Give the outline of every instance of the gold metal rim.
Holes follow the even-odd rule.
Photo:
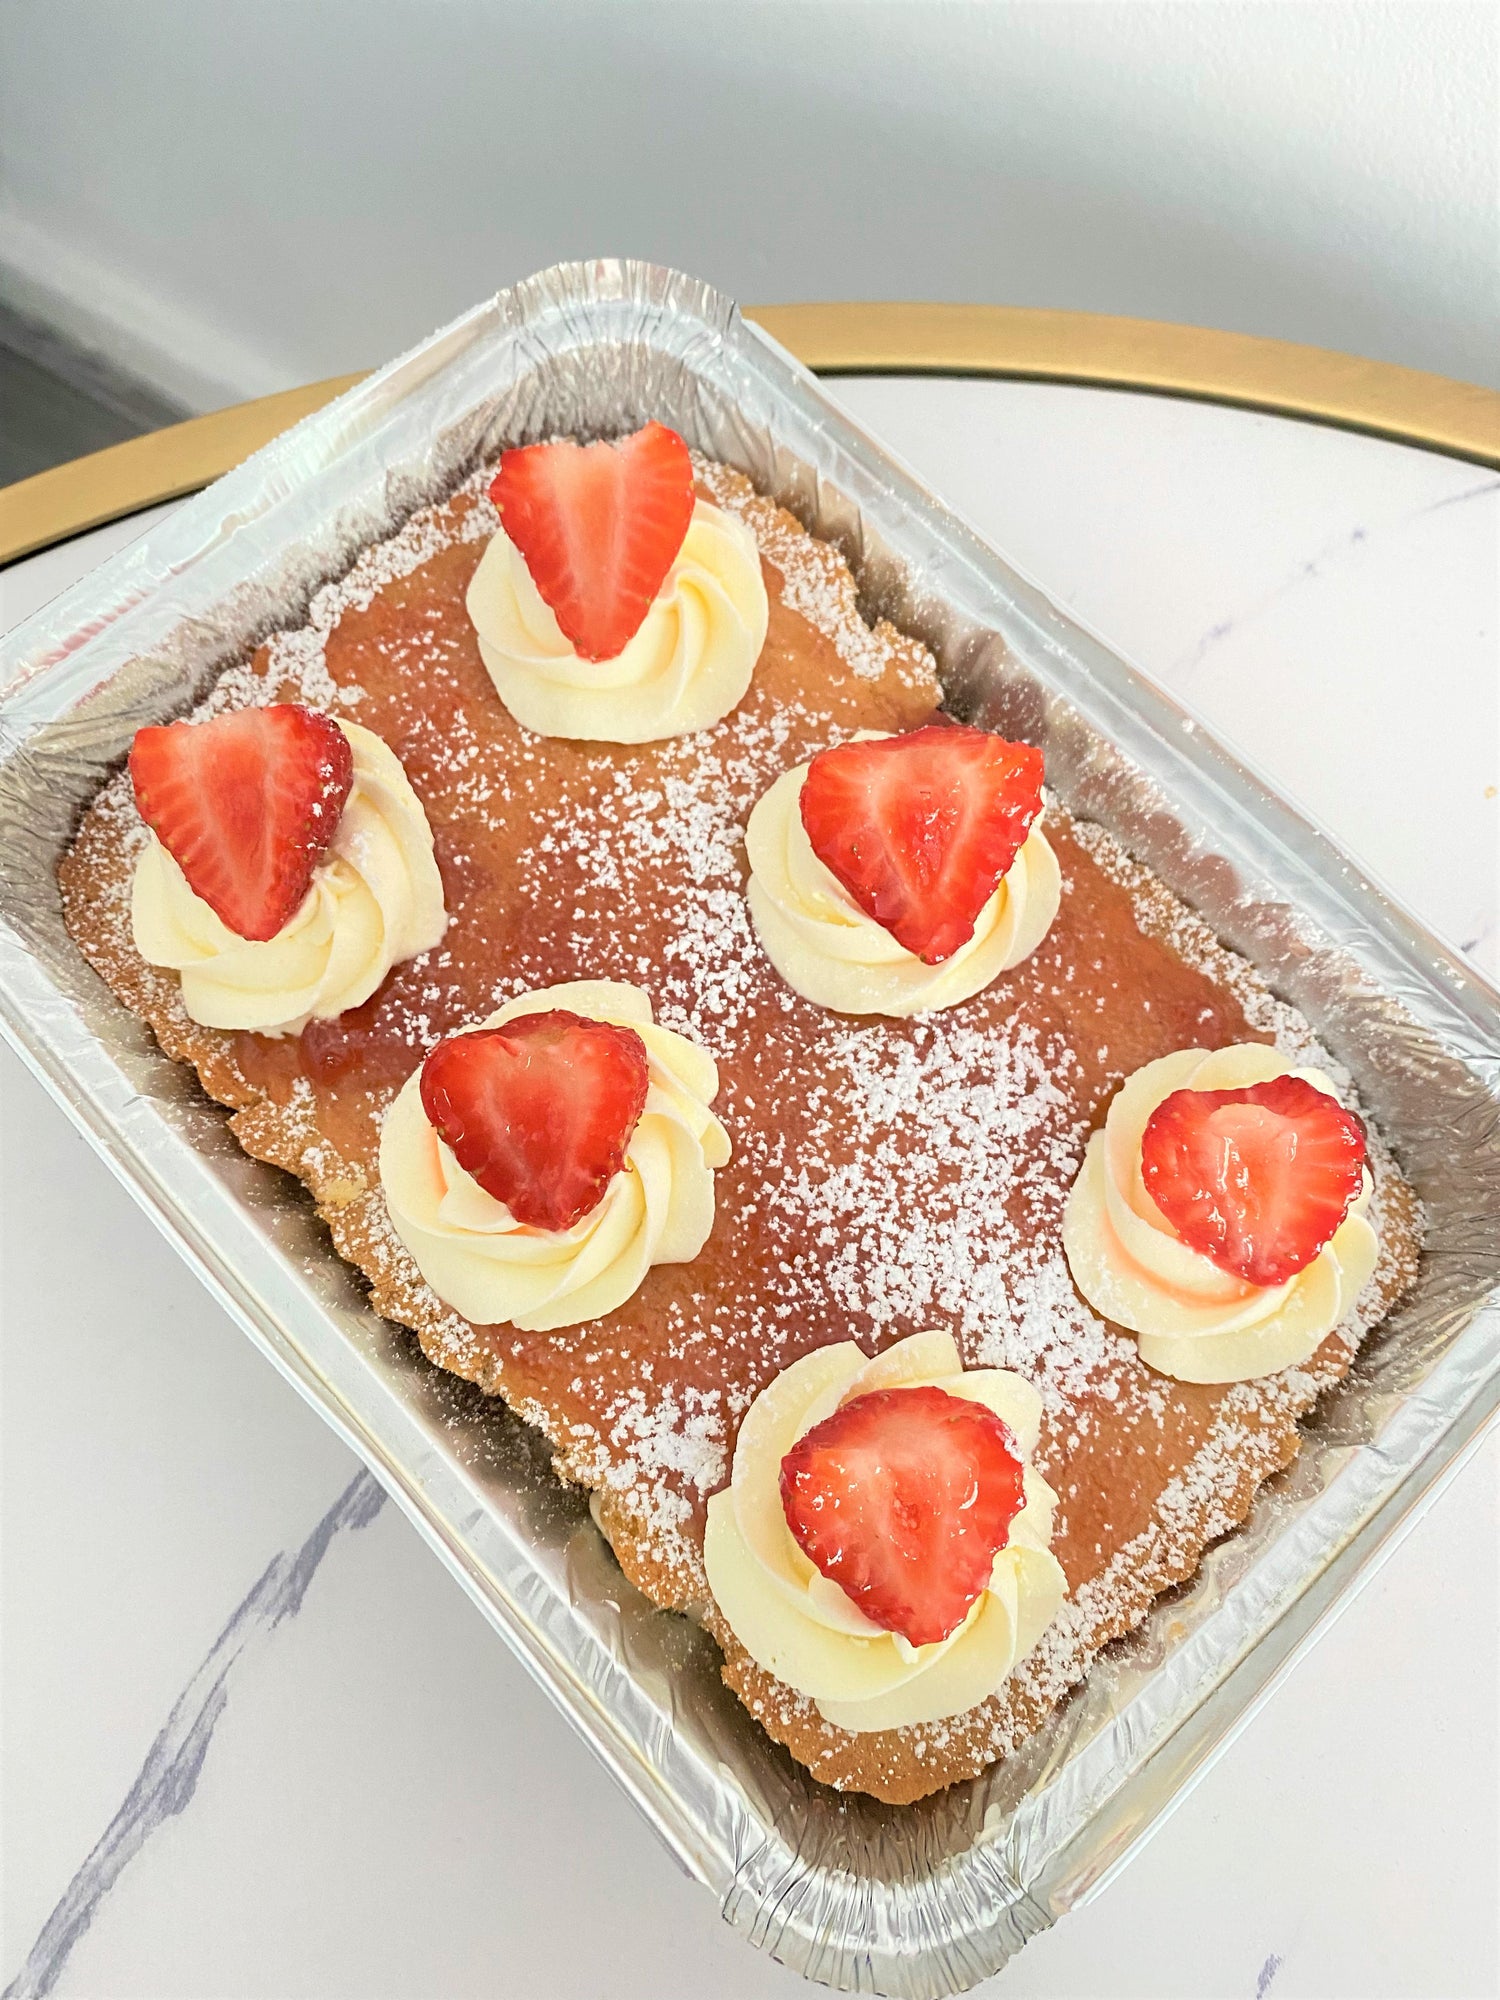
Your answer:
[[[1338,352],[1222,331],[1100,315],[1022,308],[885,302],[800,304],[746,308],[750,316],[813,370],[827,374],[918,373],[1019,378],[1127,389],[1216,402],[1334,425],[1492,466],[1500,466],[1500,392]],[[286,428],[362,379],[351,374],[248,402],[106,449],[0,490],[0,564],[211,483]]]

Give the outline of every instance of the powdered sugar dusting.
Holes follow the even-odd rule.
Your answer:
[[[672,1471],[706,1497],[724,1483],[727,1467],[727,1444],[721,1391],[688,1385],[679,1396],[670,1388],[656,1394],[648,1381],[632,1390],[610,1429],[610,1442],[628,1453],[624,1466],[612,1468],[607,1482],[614,1486],[629,1484],[637,1472]]]
[[[481,467],[462,483],[455,495],[472,503],[461,510],[449,505],[419,510],[395,536],[365,549],[344,576],[324,586],[311,598],[305,626],[273,634],[266,643],[266,663],[263,670],[246,661],[223,674],[197,713],[204,714],[292,699],[321,710],[355,706],[364,698],[363,688],[333,679],[326,664],[327,640],[348,611],[366,611],[384,588],[412,574],[455,541],[471,541],[493,534],[500,521],[486,490],[489,473]]]
[[[781,574],[783,602],[829,637],[842,658],[860,679],[879,681],[890,665],[890,646],[859,614],[856,585],[847,564],[835,548],[806,534],[791,516],[755,491],[729,469],[695,455],[695,470],[701,483],[719,505],[751,525],[763,554]]]
[[[810,1008],[781,983],[758,948],[746,907],[743,827],[754,804],[781,771],[863,727],[904,728],[926,719],[938,690],[930,654],[889,628],[864,625],[846,565],[729,470],[699,465],[705,486],[752,527],[780,581],[780,658],[765,657],[742,707],[708,731],[645,748],[550,743],[514,727],[498,707],[462,608],[463,562],[438,563],[439,583],[398,591],[428,563],[497,526],[478,471],[449,504],[426,510],[314,598],[306,625],[222,677],[204,711],[288,697],[326,709],[349,705],[399,749],[438,834],[453,923],[441,947],[396,971],[337,1104],[284,1068],[261,1097],[236,1065],[254,1052],[185,1020],[174,980],[142,967],[129,938],[129,878],[144,835],[124,773],[103,791],[86,824],[93,962],[231,1104],[246,1149],[298,1173],[313,1189],[340,1249],[369,1275],[380,1309],[418,1330],[429,1354],[507,1400],[551,1442],[559,1475],[594,1487],[621,1555],[662,1603],[702,1600],[701,1505],[724,1481],[736,1425],[760,1387],[800,1351],[851,1336],[871,1351],[927,1325],[951,1328],[969,1365],[1014,1367],[1038,1386],[1046,1411],[1038,1462],[1059,1491],[1058,1545],[1077,1585],[1060,1621],[1003,1696],[949,1722],[902,1733],[890,1753],[945,1783],[1012,1747],[1109,1637],[1139,1621],[1156,1593],[1193,1570],[1204,1539],[1233,1524],[1333,1368],[1299,1371],[1204,1404],[1144,1368],[1134,1347],[1078,1300],[1058,1242],[1061,1207],[1102,1104],[1128,1068],[1162,1049],[1167,1028],[1091,942],[1088,909],[1129,932],[1125,900],[1152,948],[1141,960],[1176,1040],[1253,1028],[1346,1082],[1295,1013],[1102,830],[1053,816],[1070,889],[1053,936],[1025,966],[964,1006],[910,1022],[855,1021]],[[373,1153],[384,1105],[432,1041],[515,993],[576,978],[628,978],[648,992],[659,1020],[703,1043],[721,1062],[720,1113],[735,1151],[717,1177],[719,1222],[694,1265],[656,1269],[634,1305],[587,1326],[536,1337],[470,1326],[435,1299],[389,1223]],[[858,1747],[783,1689],[751,1702],[832,1783],[856,1783]],[[1372,1132],[1376,1225],[1414,1257],[1403,1188]],[[1395,1255],[1356,1306],[1348,1346],[1396,1295]],[[1148,1496],[1128,1527],[1096,1510],[1101,1489],[1121,1508]],[[324,1127],[330,1108],[344,1116],[338,1145]]]
[[[663,1024],[691,1033],[717,1054],[727,1051],[765,985],[759,949],[753,938],[743,891],[743,825],[750,808],[777,774],[813,746],[845,739],[853,730],[824,722],[800,703],[788,703],[767,718],[740,711],[711,728],[660,746],[653,756],[653,782],[642,786],[635,771],[600,758],[597,787],[586,810],[554,811],[538,796],[535,839],[518,856],[517,868],[540,875],[564,860],[595,890],[630,909],[635,892],[650,885],[658,898],[670,883],[671,924],[660,953],[636,961],[635,969],[649,977]],[[511,976],[511,990],[520,990],[525,974],[522,968]]]
[[[791,1139],[774,1127],[753,1134],[758,1174],[767,1190],[763,1226],[784,1246],[782,1310],[793,1310],[804,1291],[830,1292],[855,1329],[879,1336],[941,1323],[956,1327],[969,1363],[1020,1369],[1035,1381],[1054,1411],[1101,1380],[1120,1357],[1120,1342],[1077,1301],[1054,1244],[1058,1190],[1069,1184],[1081,1160],[1085,1127],[1074,1102],[1057,1084],[1069,1065],[1067,1051],[1018,1022],[1007,1036],[966,1025],[959,1010],[924,1021],[914,1042],[893,1046],[880,1027],[840,1027],[829,1035],[827,1077],[809,1095],[810,1122]]]

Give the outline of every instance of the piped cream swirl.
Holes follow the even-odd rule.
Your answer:
[[[982,1403],[1002,1418],[1028,1460],[1038,1441],[1041,1399],[1026,1380],[1005,1370],[964,1370],[956,1345],[947,1332],[925,1332],[901,1340],[872,1362],[853,1341],[822,1347],[785,1369],[758,1395],[739,1427],[730,1484],[708,1502],[704,1556],[716,1606],[740,1643],[759,1665],[816,1703],[824,1718],[838,1728],[863,1733],[934,1721],[968,1710],[995,1693],[1056,1616],[1067,1586],[1049,1546],[1056,1497],[1028,1463],[1024,1470],[1024,1502],[993,1565],[990,1581],[958,1628],[942,1641],[919,1647],[871,1622],[837,1584],[823,1575],[800,1550],[786,1523],[780,1492],[781,1461],[801,1437],[845,1403],[876,1390],[925,1385]]]
[[[750,865],[749,906],[759,941],[783,979],[812,1004],[843,1013],[902,1016],[949,1007],[969,998],[1030,955],[1044,938],[1060,906],[1060,867],[1037,819],[1005,877],[979,912],[971,938],[941,964],[927,965],[863,910],[815,852],[802,822],[799,801],[809,766],[803,765],[784,773],[753,807],[745,836]],[[886,732],[862,732],[858,740],[876,740]]]
[[[744,696],[765,639],[770,609],[755,537],[743,522],[708,502],[698,500],[683,544],[643,623],[615,658],[597,663],[580,657],[538,590],[519,550],[501,527],[490,542],[469,586],[466,609],[478,635],[481,657],[503,702],[520,724],[543,736],[632,744],[672,737],[710,726],[734,709]]]
[[[647,1099],[624,1160],[596,1207],[569,1229],[552,1231],[516,1223],[509,1210],[466,1172],[426,1118],[420,1096],[420,1069],[409,1078],[385,1115],[378,1165],[392,1224],[440,1300],[477,1325],[508,1322],[526,1331],[544,1331],[592,1320],[615,1309],[633,1294],[653,1264],[690,1262],[711,1233],[715,1212],[714,1173],[730,1156],[728,1136],[709,1108],[718,1090],[717,1066],[707,1052],[681,1035],[654,1024],[649,997],[630,984],[576,981],[518,997],[475,1027],[493,1027],[524,1014],[557,1008],[635,1030],[646,1047],[649,1066]]]
[[[1184,1242],[1146,1189],[1141,1163],[1144,1128],[1159,1104],[1175,1091],[1238,1089],[1292,1074],[1334,1097],[1331,1081],[1318,1069],[1294,1067],[1272,1047],[1248,1043],[1215,1051],[1183,1050],[1149,1063],[1129,1077],[1111,1104],[1103,1129],[1092,1136],[1064,1213],[1063,1243],[1078,1291],[1106,1318],[1136,1334],[1143,1361],[1175,1379],[1212,1384],[1251,1380],[1303,1363],[1349,1312],[1376,1267],[1379,1241],[1366,1213],[1372,1192],[1368,1170],[1359,1197],[1330,1241],[1304,1269],[1280,1286],[1257,1287],[1224,1270]]]
[[[360,725],[339,721],[353,752],[353,781],[337,830],[297,911],[272,939],[248,941],[230,929],[190,887],[180,867],[153,832],[141,853],[132,883],[132,931],[137,948],[149,963],[180,972],[183,1004],[190,1018],[208,1027],[254,1030],[272,1037],[298,1033],[312,1019],[329,1019],[368,1000],[393,966],[438,945],[448,922],[429,823],[398,758],[381,739]]]

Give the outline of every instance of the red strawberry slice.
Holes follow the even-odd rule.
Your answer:
[[[814,851],[865,912],[925,963],[942,964],[972,937],[977,917],[1014,861],[1040,808],[1044,762],[1041,750],[972,728],[936,723],[884,740],[845,743],[813,757],[800,797],[801,820]]]
[[[1365,1130],[1360,1120],[1303,1078],[1285,1076],[1243,1088],[1212,1091],[1179,1090],[1166,1098],[1151,1115],[1142,1138],[1142,1174],[1148,1192],[1185,1243],[1224,1270],[1256,1286],[1278,1286],[1308,1266],[1335,1233],[1360,1191],[1366,1154]]]
[[[687,448],[679,434],[655,422],[617,443],[601,442],[585,446],[566,441],[505,451],[490,489],[507,535],[520,552],[537,589],[556,617],[559,627],[583,658],[598,661],[615,658],[639,629],[682,546],[694,509],[694,473]]]
[[[256,942],[273,938],[297,911],[311,883],[314,869],[334,836],[354,778],[350,741],[331,718],[296,704],[239,710],[204,721],[141,728],[134,738],[129,764],[138,809],[181,869],[191,889],[239,936]]]
[[[919,1646],[941,1640],[955,1630],[988,1583],[995,1555],[1007,1542],[1011,1524],[1023,1504],[1023,1463],[1010,1430],[989,1408],[929,1385],[874,1391],[846,1404],[805,1434],[782,1461],[780,1488],[787,1525],[805,1556],[873,1622]]]
[[[420,1088],[424,1112],[466,1171],[522,1224],[550,1231],[564,1230],[593,1210],[624,1163],[625,1152],[646,1102],[649,1062],[642,1039],[634,1030],[585,1018],[561,1009],[517,1016],[499,1027],[458,1034],[434,1047],[423,1064]]]

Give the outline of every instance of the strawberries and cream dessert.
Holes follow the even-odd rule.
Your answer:
[[[1368,1216],[1372,1187],[1363,1124],[1340,1105],[1330,1080],[1317,1069],[1293,1068],[1273,1049],[1253,1043],[1211,1051],[1190,1048],[1159,1059],[1136,1072],[1114,1098],[1102,1130],[1093,1135],[1064,1216],[1063,1237],[1074,1280],[1095,1309],[1137,1334],[1143,1360],[1167,1375],[1204,1383],[1244,1381],[1304,1363],[1351,1311],[1376,1267],[1380,1245]]]
[[[1136,1627],[1298,1450],[1299,1423],[1414,1279],[1421,1219],[1413,1193],[1307,1024],[1103,828],[1073,815],[1036,742],[1006,740],[947,715],[933,654],[887,621],[866,621],[845,559],[732,468],[697,457],[661,423],[617,441],[568,440],[501,453],[325,583],[299,624],[229,661],[192,715],[143,739],[138,790],[121,769],[87,809],[59,876],[66,923],[90,965],[223,1106],[244,1149],[298,1177],[377,1310],[412,1333],[431,1362],[504,1399],[545,1436],[557,1476],[582,1487],[626,1574],[659,1606],[700,1619],[721,1647],[726,1685],[819,1781],[900,1804],[981,1772],[1042,1725],[1106,1644]],[[253,839],[219,777],[242,760],[267,808]],[[168,862],[183,875],[169,930],[145,887]],[[361,798],[392,835],[380,867]]]
[[[180,973],[184,1008],[199,1024],[296,1035],[311,1019],[330,1020],[367,1000],[394,965],[436,947],[447,922],[427,818],[398,761],[370,730],[293,705],[271,705],[207,720],[141,729],[129,759],[137,806],[154,835],[140,854],[133,879],[131,912],[134,941],[145,960]]]
[[[505,453],[490,491],[501,520],[468,590],[466,605],[495,688],[518,722],[541,735],[634,743],[687,733],[720,721],[743,697],[765,637],[769,607],[754,538],[738,519],[695,495],[692,462],[679,435],[653,423],[620,443],[536,445]]]
[[[704,1555],[716,1610],[758,1665],[813,1701],[826,1721],[856,1734],[935,1721],[964,1711],[996,1693],[1052,1621],[1065,1596],[1066,1578],[1048,1548],[1056,1496],[1027,1461],[1041,1430],[1042,1398],[1022,1377],[1000,1369],[965,1370],[951,1335],[933,1332],[910,1335],[871,1359],[853,1342],[831,1343],[798,1360],[763,1390],[740,1424],[730,1485],[708,1502]]]
[[[383,1126],[378,1166],[392,1222],[436,1296],[471,1319],[540,1331],[598,1318],[631,1296],[653,1263],[689,1263],[703,1247],[715,1219],[713,1173],[730,1157],[728,1135],[709,1109],[719,1087],[716,1066],[704,1049],[653,1022],[650,999],[633,985],[578,981],[512,1001],[476,1027],[440,1042],[394,1100]]]
[[[978,730],[934,724],[900,736],[865,733],[784,774],[756,804],[748,823],[749,903],[759,940],[782,977],[808,1001],[845,1013],[908,1015],[965,1001],[1035,951],[1059,908],[1061,874],[1041,829],[1043,760],[1040,751]]]

